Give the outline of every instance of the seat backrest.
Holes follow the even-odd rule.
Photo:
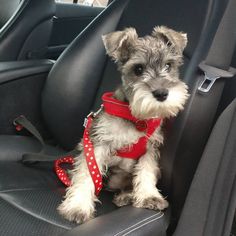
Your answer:
[[[0,14],[0,61],[7,61],[31,59],[42,58],[45,56],[48,43],[50,35],[52,24],[52,20],[54,15],[55,9],[55,4],[54,0],[30,0],[12,1],[4,0],[1,1]]]

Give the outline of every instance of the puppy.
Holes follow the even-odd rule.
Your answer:
[[[101,180],[102,176],[109,176],[107,188],[117,191],[113,201],[118,206],[131,204],[135,207],[162,210],[168,207],[168,203],[158,190],[156,186],[161,172],[158,164],[159,154],[159,147],[163,142],[163,136],[161,130],[162,119],[176,116],[183,108],[188,96],[187,85],[179,79],[179,68],[182,63],[183,51],[187,43],[187,35],[162,26],[154,28],[151,35],[139,38],[134,28],[128,28],[122,31],[113,32],[103,36],[103,40],[107,54],[116,62],[121,75],[122,85],[112,93],[104,95],[104,104],[110,103],[111,107],[105,107],[90,120],[91,124],[86,128],[84,139],[77,147],[81,152],[76,159],[71,175],[72,184],[67,189],[64,201],[58,207],[59,213],[69,220],[79,223],[92,219],[95,212],[95,202],[99,201],[95,193],[100,191],[102,184]],[[111,112],[117,112],[116,105],[124,106],[128,111],[130,119],[115,115]],[[129,153],[136,153],[136,156],[129,157]],[[86,148],[89,144],[91,154]],[[112,110],[108,112],[108,108]]]

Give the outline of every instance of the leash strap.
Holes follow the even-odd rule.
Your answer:
[[[55,160],[54,165],[54,169],[58,177],[64,185],[68,186],[67,187],[71,185],[71,180],[69,178],[65,169],[61,167],[61,164],[67,163],[70,164],[74,164],[74,158],[71,156],[66,156],[64,157],[63,157],[57,160]]]
[[[94,147],[91,141],[89,134],[89,129],[91,126],[92,120],[92,116],[89,116],[86,123],[84,132],[83,137],[84,154],[86,159],[86,161],[90,175],[93,181],[95,188],[95,194],[98,196],[102,188],[102,176],[100,172],[99,168],[97,164],[94,152]]]
[[[98,196],[103,186],[102,183],[102,176],[100,172],[99,168],[97,164],[94,152],[94,147],[91,141],[89,134],[89,130],[91,126],[92,122],[92,114],[87,117],[87,118],[85,122],[85,128],[83,136],[83,141],[84,153],[88,169],[95,188],[95,194]],[[56,173],[58,177],[64,185],[69,186],[72,184],[64,168],[61,167],[61,164],[69,163],[70,164],[74,164],[74,160],[72,156],[66,156],[54,161],[54,168]]]

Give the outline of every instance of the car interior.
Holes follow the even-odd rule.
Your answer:
[[[168,235],[183,236],[236,236],[235,210],[236,206],[236,89],[235,71],[236,65],[236,54],[234,50],[236,43],[236,32],[234,28],[236,0],[145,0],[117,0],[109,1],[106,7],[85,6],[77,3],[59,2],[52,0],[0,0],[0,212],[0,236],[34,236],[54,235],[69,236],[77,235],[86,236],[96,235],[119,236],[129,235],[142,236],[164,236]],[[161,151],[160,161],[162,176],[158,183],[158,187],[171,205],[162,212],[128,206],[118,208],[112,202],[113,193],[105,190],[101,192],[95,218],[83,224],[77,224],[66,220],[58,214],[57,208],[65,193],[65,187],[59,180],[54,172],[53,161],[39,161],[32,163],[22,163],[22,156],[27,153],[38,153],[42,151],[41,143],[25,129],[17,131],[13,121],[22,114],[35,126],[44,139],[45,144],[43,148],[44,154],[59,157],[74,149],[82,137],[84,118],[92,111],[99,109],[101,102],[101,95],[105,92],[114,90],[120,83],[120,75],[114,62],[107,57],[101,35],[128,27],[134,27],[140,37],[149,34],[155,25],[164,25],[179,31],[187,32],[188,44],[184,51],[184,62],[181,68],[180,76],[189,88],[190,97],[184,109],[176,118],[165,121],[165,141]]]

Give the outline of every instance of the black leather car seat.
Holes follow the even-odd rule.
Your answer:
[[[120,81],[119,75],[113,63],[106,57],[104,48],[102,44],[101,35],[115,30],[130,26],[135,27],[140,36],[149,33],[154,25],[165,25],[188,33],[189,43],[184,54],[185,58],[185,63],[182,70],[182,75],[193,93],[196,85],[195,80],[198,62],[203,59],[213,37],[227,1],[218,0],[210,1],[202,0],[198,1],[182,0],[177,2],[172,0],[148,0],[144,2],[140,0],[116,0],[81,33],[61,56],[51,70],[42,93],[42,112],[49,130],[61,148],[48,146],[48,153],[58,154],[70,149],[80,140],[83,129],[83,120],[90,110],[99,106],[101,94],[105,91],[112,90]],[[22,154],[26,152],[37,152],[40,148],[39,144],[33,139],[28,137],[0,135],[0,208],[1,212],[0,219],[0,234],[5,235],[91,235],[95,234],[100,235],[166,235],[166,230],[170,222],[171,216],[170,208],[174,206],[176,200],[170,198],[171,207],[163,213],[144,209],[137,209],[129,206],[118,209],[111,203],[112,194],[104,191],[101,195],[102,206],[98,206],[97,218],[85,224],[78,226],[63,219],[56,213],[56,208],[60,201],[65,189],[57,179],[52,169],[52,163],[42,163],[31,166],[23,165],[20,161]],[[168,155],[164,152],[166,160],[163,164],[163,187],[164,193],[169,195],[169,188],[171,176],[168,172],[168,165],[172,165],[177,157],[177,151]],[[172,138],[167,140],[167,149],[169,150],[179,142],[176,138],[173,143],[173,138],[180,137],[185,118],[184,112],[175,122],[174,129],[167,135],[174,134]],[[188,115],[188,107],[186,107],[186,115]],[[177,172],[181,176],[182,172]]]
[[[7,61],[31,59],[42,58],[46,55],[47,47],[48,44],[52,26],[52,20],[54,15],[55,9],[55,4],[54,0],[10,0],[2,0],[0,4],[0,61]]]

